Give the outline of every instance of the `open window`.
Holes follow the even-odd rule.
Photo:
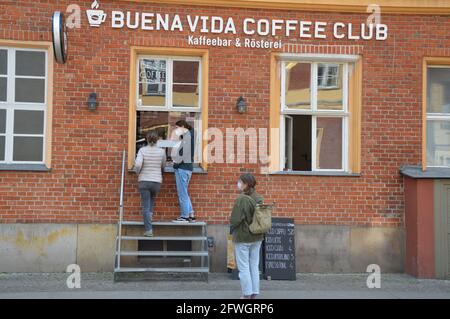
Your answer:
[[[206,170],[206,164],[202,157],[202,150],[204,146],[203,133],[207,126],[207,51],[201,50],[182,50],[170,49],[171,55],[165,55],[167,50],[146,48],[132,48],[132,59],[133,71],[131,76],[134,80],[130,90],[131,101],[130,106],[130,129],[128,166],[131,168],[136,154],[141,147],[146,145],[145,137],[150,132],[156,132],[162,140],[170,140],[177,121],[182,119],[189,123],[194,129],[194,167],[201,167]],[[168,146],[166,150],[168,167],[172,167],[171,150]],[[172,55],[179,51],[180,55]]]
[[[283,61],[281,73],[281,142],[281,170],[288,171],[348,171],[348,83],[349,63],[291,61]]]

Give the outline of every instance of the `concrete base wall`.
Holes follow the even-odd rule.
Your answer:
[[[73,264],[78,264],[83,272],[92,272],[113,271],[114,265],[116,225],[72,224],[0,224],[0,272],[65,272],[68,265]],[[368,264],[379,264],[382,272],[389,273],[404,272],[404,258],[405,250],[403,229],[395,228],[363,228],[339,226],[309,225],[296,225],[296,269],[298,273],[346,273],[365,272]],[[214,237],[215,245],[210,250],[211,272],[226,272],[226,238],[229,228],[225,225],[209,225],[208,230],[208,236]]]
[[[358,273],[365,272],[369,264],[378,264],[382,272],[393,273],[403,273],[405,248],[404,237],[404,230],[397,228],[365,228],[341,226],[315,225],[296,225],[296,272],[301,273]],[[211,251],[211,272],[226,272],[226,236],[229,230],[228,226],[218,225],[209,225],[208,230],[209,236],[214,236],[216,245]]]
[[[0,224],[0,272],[65,272],[68,265],[73,264],[78,264],[82,271],[90,272],[113,271],[115,250],[116,225],[66,224]]]

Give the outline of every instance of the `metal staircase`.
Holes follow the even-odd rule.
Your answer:
[[[123,221],[124,213],[123,201],[125,170],[125,151],[123,155],[120,200],[120,215],[117,230],[114,281],[137,280],[208,280],[209,266],[209,257],[207,239],[207,226],[206,222],[186,223],[177,223],[160,221],[152,222],[153,228],[153,237],[144,237],[144,224],[140,221]]]

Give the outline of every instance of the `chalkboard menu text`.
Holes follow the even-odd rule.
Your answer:
[[[272,228],[266,233],[264,243],[264,272],[265,278],[272,280],[296,280],[295,259],[295,229],[294,220],[290,218],[272,218]]]

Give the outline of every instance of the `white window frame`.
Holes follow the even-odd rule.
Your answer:
[[[0,50],[7,50],[7,101],[5,102],[0,101],[0,109],[6,109],[6,128],[4,136],[5,136],[5,157],[4,161],[0,161],[0,164],[44,164],[46,157],[46,142],[45,134],[47,126],[48,90],[48,51],[44,49],[7,47],[0,47]],[[22,51],[29,52],[31,51],[44,53],[45,57],[45,76],[16,76],[15,72],[16,66],[16,51]],[[44,79],[45,81],[44,103],[36,103],[32,102],[22,103],[24,102],[17,103],[15,100],[15,78],[32,79]],[[40,137],[44,140],[42,144],[43,149],[42,156],[42,161],[13,161],[13,153],[14,137]],[[35,111],[43,111],[44,115],[43,134],[14,134],[14,113],[16,110]]]
[[[281,56],[280,65],[281,88],[280,97],[281,106],[280,119],[280,156],[280,171],[286,170],[285,163],[285,116],[294,115],[311,115],[311,139],[312,137],[311,157],[311,172],[350,172],[349,161],[349,107],[348,103],[349,97],[349,77],[350,65],[358,60],[358,56],[350,55],[306,54],[287,54]],[[341,169],[323,169],[317,168],[317,142],[316,137],[317,117],[342,118],[342,156]],[[311,109],[291,109],[286,106],[285,102],[286,80],[286,64],[290,62],[305,63],[310,63],[311,67],[311,80],[310,84],[311,92],[310,100],[311,104]],[[343,65],[343,78],[341,83],[343,92],[343,110],[322,110],[318,109],[317,101],[318,93],[318,64]]]
[[[137,57],[136,70],[136,87],[137,85],[136,94],[136,111],[157,111],[180,112],[193,112],[202,113],[202,92],[203,88],[202,81],[202,57],[169,56],[150,55],[140,55]],[[166,89],[165,106],[140,105],[139,100],[139,85],[140,81],[139,66],[141,58],[143,59],[166,60]],[[199,106],[194,108],[190,107],[173,107],[173,61],[194,61],[199,63],[198,78],[198,83],[199,89],[198,96]]]
[[[138,55],[136,66],[136,112],[143,111],[163,112],[196,113],[199,120],[195,121],[195,125],[194,129],[201,134],[196,134],[194,161],[194,164],[201,164],[201,160],[203,152],[202,133],[202,111],[203,113],[202,104],[203,81],[202,76],[202,57],[175,56],[159,55]],[[139,104],[139,84],[140,80],[139,67],[141,58],[143,59],[166,60],[166,91],[165,106],[143,106]],[[198,78],[199,94],[198,92],[199,102],[199,106],[194,108],[190,107],[174,107],[172,102],[173,82],[173,61],[194,61],[199,63]]]
[[[450,113],[428,113],[428,111],[427,110],[426,117],[427,126],[430,121],[448,121],[450,124]],[[427,65],[427,72],[428,74],[428,69],[433,68],[441,68],[450,69],[450,65]],[[447,168],[450,166],[441,165],[429,165],[427,160],[427,167],[434,168]],[[428,133],[427,131],[423,133],[426,134],[426,150],[428,150]],[[427,85],[427,90],[426,94],[428,95],[428,82]],[[430,80],[427,75],[427,82],[430,81]],[[450,148],[448,151],[450,152]]]

